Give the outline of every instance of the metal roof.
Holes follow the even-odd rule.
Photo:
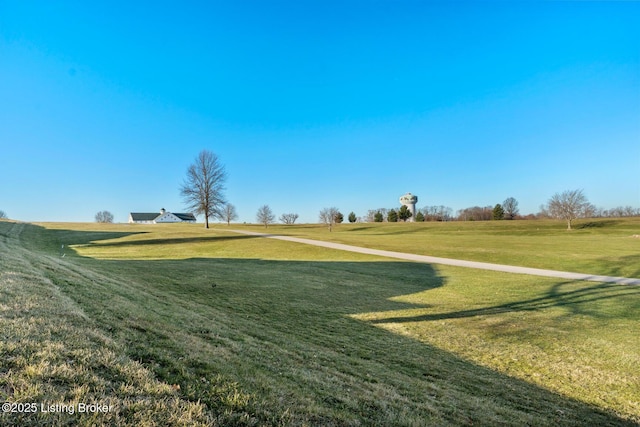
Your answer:
[[[160,214],[156,212],[157,213],[130,213],[132,220],[137,221],[152,221],[156,219]]]
[[[153,221],[162,215],[164,215],[160,213],[155,212],[153,213],[130,213],[132,221]],[[196,221],[196,217],[191,213],[170,213],[183,221]],[[171,212],[165,212],[166,214]]]

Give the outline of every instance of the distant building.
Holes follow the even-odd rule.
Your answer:
[[[410,222],[415,222],[416,210],[416,204],[418,200],[417,196],[410,193],[407,193],[402,196],[401,196],[399,200],[401,204],[407,206],[407,207],[411,213],[411,217],[409,219]]]
[[[129,223],[144,224],[173,223],[184,222],[195,223],[196,219],[194,215],[190,213],[175,213],[167,212],[164,208],[158,213],[129,213]]]

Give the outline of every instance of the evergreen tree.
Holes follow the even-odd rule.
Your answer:
[[[378,211],[378,212],[375,213],[374,218],[374,222],[383,222],[383,220],[384,218],[382,213]]]
[[[411,211],[409,209],[406,205],[402,205],[400,209],[399,208],[398,218],[403,221],[406,222],[406,220],[410,218],[412,215]]]
[[[425,221],[425,217],[423,213],[419,211],[418,212],[416,215],[415,220],[418,222],[423,222]]]
[[[389,221],[387,222],[398,222],[398,213],[393,209],[391,209],[388,214],[387,220]]]
[[[349,222],[351,223],[355,223],[357,219],[356,214],[353,212],[351,212],[348,217]]]
[[[493,220],[503,220],[504,218],[504,210],[501,204],[496,204],[493,210],[492,214]]]

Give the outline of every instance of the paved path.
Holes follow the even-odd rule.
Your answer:
[[[580,280],[631,285],[640,285],[640,279],[632,278],[605,276],[532,268],[453,259],[382,250],[361,247],[343,244],[287,236],[270,234],[239,230],[226,230],[232,232],[261,237],[312,245],[334,249],[412,261],[421,263],[438,264],[480,269],[520,274],[524,274],[572,280]]]

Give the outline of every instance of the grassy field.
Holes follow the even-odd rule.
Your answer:
[[[0,402],[97,403],[112,405],[109,413],[1,413],[0,425],[411,425],[637,425],[640,421],[640,354],[639,331],[640,287],[577,282],[405,262],[229,233],[224,228],[205,230],[199,225],[142,226],[82,224],[18,224],[0,221]],[[340,225],[332,234],[316,226],[272,227],[268,231],[387,249],[539,267],[585,271],[561,265],[590,266],[600,274],[634,275],[640,245],[638,220],[587,226],[569,234],[553,223],[503,225],[485,224],[426,224]],[[511,251],[503,246],[529,234],[532,239]],[[581,249],[585,258],[571,265],[572,252]],[[480,251],[482,245],[492,248],[490,256]],[[515,263],[513,258],[538,264]],[[534,254],[525,257],[527,244]]]
[[[640,218],[600,219],[578,220],[571,231],[566,230],[566,223],[554,220],[518,221],[455,222],[338,224],[331,233],[322,225],[316,224],[291,227],[282,225],[270,226],[267,230],[271,233],[290,235],[380,249],[467,260],[613,276],[630,277],[640,277],[640,238],[634,237],[640,235]],[[265,227],[256,225],[235,225],[231,228],[246,229],[265,232]],[[218,226],[223,231],[227,226]]]

